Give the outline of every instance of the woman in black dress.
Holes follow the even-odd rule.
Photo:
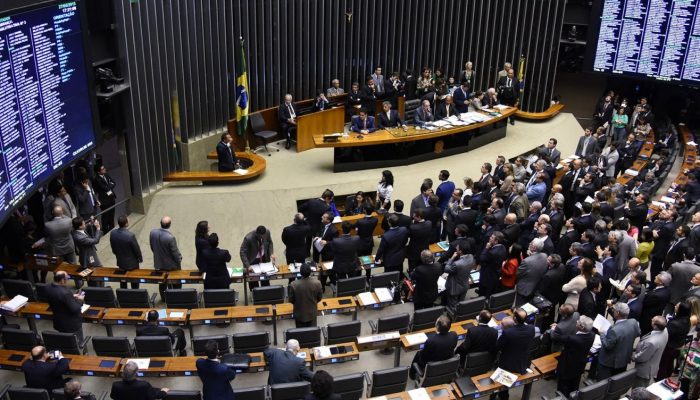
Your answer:
[[[211,233],[208,238],[208,243],[209,247],[203,250],[202,257],[205,264],[206,275],[204,281],[204,289],[228,289],[230,285],[230,275],[226,263],[231,261],[231,256],[228,250],[218,248],[219,244],[219,239],[217,233]]]
[[[201,273],[206,272],[206,266],[202,257],[203,250],[209,248],[209,245],[207,240],[209,235],[209,228],[208,221],[199,221],[196,227],[195,234],[196,263],[196,266]]]

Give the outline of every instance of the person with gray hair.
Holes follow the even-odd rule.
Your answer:
[[[505,205],[508,213],[512,213],[516,214],[518,221],[522,221],[527,217],[528,211],[530,207],[529,201],[526,194],[526,188],[524,184],[520,182],[518,182],[513,185],[512,194],[506,201]]]
[[[655,277],[654,281],[655,285],[654,289],[644,295],[642,299],[642,313],[639,321],[642,336],[652,331],[652,317],[659,315],[665,315],[663,311],[670,302],[671,294],[669,287],[672,281],[672,277],[670,273],[666,271],[662,271]]]
[[[534,238],[530,243],[528,250],[528,256],[521,263],[516,272],[516,295],[515,306],[518,307],[530,301],[540,281],[547,271],[548,266],[547,261],[547,255],[542,252],[544,244],[544,240],[540,238]]]
[[[601,337],[601,349],[599,355],[599,361],[597,379],[602,380],[609,378],[611,376],[625,371],[632,358],[634,341],[641,333],[638,322],[627,318],[629,314],[629,308],[627,304],[619,302],[612,307],[614,323],[606,332],[599,332]]]
[[[634,387],[645,387],[649,385],[652,379],[656,377],[658,371],[661,358],[668,341],[668,332],[666,329],[667,320],[660,315],[655,315],[651,322],[653,329],[649,334],[642,337],[632,355],[632,359],[635,363],[636,374]]]
[[[436,262],[434,254],[429,250],[425,249],[420,254],[421,264],[410,273],[410,277],[414,285],[413,300],[415,310],[432,307],[438,298],[438,287],[437,283],[438,279],[442,273],[442,268],[440,264]]]
[[[584,315],[578,317],[576,324],[575,332],[564,335],[554,336],[552,338],[554,343],[562,347],[561,353],[557,367],[557,390],[567,395],[567,396],[578,389],[581,376],[585,369],[590,349],[595,339],[595,334],[591,332],[593,323],[592,319]]]
[[[67,382],[64,387],[64,394],[66,400],[77,400],[81,399],[86,400],[95,400],[95,396],[91,393],[85,392],[81,393],[81,389],[82,387],[79,381],[73,379]]]
[[[263,351],[264,356],[269,368],[268,384],[299,382],[303,380],[310,381],[313,375],[306,366],[304,359],[297,357],[300,349],[299,342],[295,339],[288,339],[285,350],[269,347]]]
[[[135,362],[129,360],[122,369],[122,380],[113,382],[110,394],[111,399],[116,400],[147,400],[160,399],[164,398],[170,389],[166,388],[155,388],[147,381],[137,379],[139,368]]]

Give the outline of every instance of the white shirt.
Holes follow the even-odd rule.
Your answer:
[[[391,196],[393,192],[393,187],[392,185],[388,185],[385,187],[382,183],[378,183],[377,190],[379,197],[385,199],[385,202],[391,200]]]

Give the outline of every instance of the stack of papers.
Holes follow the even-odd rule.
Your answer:
[[[593,327],[597,329],[601,334],[605,334],[610,327],[611,327],[611,323],[604,317],[602,315],[598,314],[595,319],[593,323]]]
[[[498,322],[493,318],[489,321],[488,326],[494,328],[498,326]]]
[[[517,380],[517,375],[511,373],[500,368],[497,368],[494,372],[490,377],[490,379],[507,387],[511,387]]]
[[[380,303],[391,302],[393,301],[393,296],[388,288],[378,288],[376,289],[375,290],[375,294],[378,299]]]
[[[672,198],[667,196],[663,196],[659,199],[661,202],[673,204],[675,203],[675,199]]]
[[[609,277],[609,282],[617,289],[621,291],[622,291],[626,288],[625,287],[620,281],[610,278]]]
[[[150,364],[150,358],[139,358],[137,359],[128,359],[127,362],[135,362],[140,370],[148,369],[148,368]]]
[[[375,304],[377,303],[372,293],[373,292],[365,292],[358,294],[359,301],[364,305],[370,305]]]
[[[169,318],[180,318],[184,317],[184,312],[170,312],[169,314]]]
[[[241,175],[245,175],[249,172],[248,171],[247,169],[239,169],[241,168],[233,170],[234,173]]]
[[[623,173],[625,174],[633,176],[638,176],[639,171],[632,169],[628,169]]]
[[[438,242],[437,244],[441,249],[446,251],[447,250],[449,249],[449,243],[446,241],[440,241],[442,242]]]
[[[330,357],[331,355],[330,347],[326,346],[322,346],[314,349],[316,352],[316,356],[317,358],[321,358]]]
[[[538,313],[538,309],[536,307],[529,303],[527,303],[521,306],[521,308],[526,312],[528,316],[531,315]]]
[[[300,267],[304,264],[300,263],[292,263],[288,265],[289,271],[293,273],[297,273],[300,272]],[[311,270],[315,272],[316,270],[317,272],[317,267],[313,266],[311,266]]]
[[[409,398],[412,400],[430,400],[430,396],[428,394],[427,390],[424,388],[417,388],[419,389],[415,389],[408,391]]]
[[[28,301],[27,297],[20,295],[15,295],[12,299],[5,303],[0,306],[1,309],[6,310],[13,312],[17,311],[26,305]]]
[[[328,270],[332,270],[333,268],[333,261],[327,261],[329,262],[324,262],[322,263],[325,269]]]
[[[369,336],[357,337],[357,343],[360,344],[373,342],[377,342],[387,340],[397,339],[400,338],[400,334],[397,330],[393,332],[389,332],[381,334],[371,335]]]
[[[276,267],[270,262],[266,262],[268,263],[255,264],[250,266],[255,274],[267,274],[267,275],[276,273],[278,271]]]
[[[494,108],[499,110],[503,110],[508,108],[508,106],[504,105],[497,104],[499,105],[494,105]]]
[[[418,333],[414,334],[404,335],[410,347],[411,346],[422,344],[426,342],[427,340],[427,335],[424,333]]]

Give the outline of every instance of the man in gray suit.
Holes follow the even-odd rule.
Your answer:
[[[447,306],[450,310],[455,310],[457,303],[464,299],[469,288],[469,282],[468,284],[469,275],[475,264],[473,255],[466,253],[469,251],[467,243],[463,241],[458,244],[452,257],[447,262],[445,266],[444,271],[447,275],[443,297],[443,305]]]
[[[294,280],[289,287],[289,302],[294,305],[293,312],[294,317],[297,328],[306,327],[316,327],[318,308],[318,303],[322,298],[323,292],[321,282],[315,278],[311,277],[311,267],[307,262],[300,267],[301,279]]]
[[[693,261],[695,254],[693,249],[689,246],[684,251],[684,260],[681,262],[675,263],[667,270],[671,275],[672,278],[669,287],[671,293],[670,300],[671,305],[674,306],[688,291],[694,285],[691,281],[696,274],[700,274],[700,266]]]
[[[617,258],[618,262],[617,267],[619,276],[624,276],[627,268],[627,263],[629,259],[636,256],[636,244],[634,238],[628,235],[626,231],[619,230],[609,232],[609,241],[617,244],[618,248],[618,254]]]
[[[689,290],[684,293],[680,300],[681,301],[685,301],[689,298],[693,296],[698,297],[700,298],[700,273],[696,273],[691,280],[692,287]]]
[[[45,235],[45,245],[48,256],[60,256],[65,261],[69,263],[75,263],[76,259],[75,254],[75,247],[72,235],[72,222],[70,218],[64,215],[63,208],[59,206],[53,206],[53,214],[54,218],[50,221],[46,222],[44,227]]]
[[[98,267],[102,266],[97,254],[96,244],[98,244],[102,236],[102,232],[100,228],[100,224],[98,220],[93,221],[93,225],[89,230],[85,220],[81,217],[77,217],[72,220],[73,230],[72,234],[74,243],[78,250],[79,256],[79,263],[83,268],[94,267]]]
[[[110,243],[112,251],[116,258],[117,267],[126,271],[137,269],[139,268],[139,263],[144,262],[139,244],[134,234],[128,230],[129,223],[126,215],[121,215],[118,219],[118,224],[119,228],[110,232]],[[139,289],[139,282],[131,282],[131,289]],[[124,290],[127,286],[126,282],[120,282],[120,287]]]
[[[154,269],[157,270],[169,271],[181,269],[182,256],[177,245],[176,239],[169,230],[172,221],[169,216],[163,216],[160,222],[161,228],[151,230],[149,238],[150,247],[153,253],[154,259]],[[164,292],[167,286],[177,289],[182,288],[182,284],[159,284],[159,290],[161,294],[161,298],[164,299]]]
[[[296,357],[301,347],[296,339],[291,339],[287,341],[285,350],[269,347],[263,352],[269,368],[268,384],[299,382],[303,380],[310,381],[314,374],[309,371],[305,365],[304,359]]]
[[[559,309],[560,321],[551,325],[551,330],[550,334],[552,341],[557,342],[562,336],[569,335],[575,335],[577,331],[577,323],[579,319],[579,313],[575,311],[574,305],[565,302]],[[555,351],[561,350],[562,346],[556,344],[557,348]]]
[[[644,387],[648,386],[656,375],[658,371],[660,361],[668,340],[668,333],[666,329],[667,320],[661,316],[655,316],[652,320],[652,331],[640,339],[636,349],[632,355],[632,361],[635,361],[636,375],[635,382],[633,387]]]
[[[240,247],[239,254],[246,274],[253,272],[251,265],[269,262],[276,263],[276,257],[274,254],[274,248],[270,232],[266,227],[261,225],[256,228],[256,230],[249,232],[244,238]],[[265,280],[260,282],[249,282],[250,289],[260,286],[270,286],[269,280]]]
[[[599,354],[597,380],[604,380],[611,376],[625,371],[632,357],[634,341],[641,333],[639,325],[636,320],[627,319],[629,314],[629,308],[627,304],[618,301],[613,307],[613,317],[615,321],[613,325],[605,332],[600,332],[601,338],[601,349]]]
[[[547,271],[547,255],[542,252],[544,245],[544,240],[541,238],[535,238],[529,243],[528,253],[529,255],[523,260],[516,273],[516,307],[523,305],[531,300],[540,281]]]

